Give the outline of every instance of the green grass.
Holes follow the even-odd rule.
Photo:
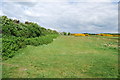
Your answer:
[[[35,46],[27,46],[26,48],[19,50],[16,56],[3,62],[3,78],[117,78],[118,74],[118,48],[117,43],[118,45],[118,40],[111,37],[90,36],[77,37],[71,36],[70,36],[60,36],[51,43],[47,45]]]
[[[2,60],[2,56],[0,55],[0,80],[2,77],[2,64],[1,66]],[[1,55],[2,49],[2,39],[0,36],[0,53]],[[0,35],[1,36],[1,33]]]

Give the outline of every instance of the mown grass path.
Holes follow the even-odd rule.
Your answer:
[[[94,78],[98,77],[103,78],[116,78],[118,74],[118,53],[117,46],[118,40],[116,39],[112,39],[111,37],[89,36],[78,37],[70,36],[60,36],[51,43],[47,45],[37,46],[27,46],[26,48],[19,50],[16,56],[3,62],[3,78]]]

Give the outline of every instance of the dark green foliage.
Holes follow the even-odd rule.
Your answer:
[[[20,21],[18,20],[14,20],[15,23],[20,23]]]
[[[68,35],[70,35],[70,32],[68,32]]]
[[[65,32],[62,33],[65,35],[67,35],[67,33]]]
[[[53,38],[56,38],[58,36],[58,32],[53,30],[47,29],[44,28],[40,26],[36,23],[28,22],[27,21],[24,23],[20,23],[20,21],[19,20],[15,20],[9,19],[5,16],[1,16],[3,17],[0,17],[1,22],[0,23],[0,27],[2,28],[0,28],[2,31],[0,31],[1,32],[2,32],[2,54],[3,60],[13,57],[16,53],[16,51],[20,49],[21,48],[27,47],[25,46],[28,45],[32,45],[36,46],[44,44],[47,44],[53,41]]]
[[[3,59],[5,59],[13,57],[15,55],[15,51],[17,51],[17,50],[26,46],[25,42],[23,38],[14,38],[12,39],[2,38],[2,53]]]
[[[39,26],[35,23],[26,24],[20,23],[19,24],[19,20],[13,20],[6,18],[8,17],[2,16],[2,24],[3,24],[2,28],[3,34],[12,36],[21,37],[27,37],[25,38],[33,37],[37,37],[43,35],[41,33],[42,31],[40,27],[41,26]]]
[[[50,35],[44,36],[33,38],[29,38],[25,39],[26,46],[27,45],[32,45],[36,46],[44,44],[47,44],[53,41],[53,38],[55,38],[59,35],[55,34],[57,35]]]

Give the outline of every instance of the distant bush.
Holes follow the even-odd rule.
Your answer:
[[[105,36],[112,36],[114,35],[108,34],[98,34],[96,35]]]
[[[68,32],[68,36],[69,35],[72,33]]]
[[[85,34],[85,36],[91,36],[89,34]]]
[[[85,36],[85,34],[75,33],[77,34],[72,34],[70,35],[79,36]]]
[[[65,35],[67,35],[67,33],[65,32],[62,33]]]

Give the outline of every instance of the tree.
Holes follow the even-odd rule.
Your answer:
[[[18,20],[13,20],[14,22],[18,24],[19,23],[21,22]]]
[[[65,32],[63,32],[63,35],[67,35],[67,33]]]
[[[70,35],[70,32],[68,32],[68,35]]]

